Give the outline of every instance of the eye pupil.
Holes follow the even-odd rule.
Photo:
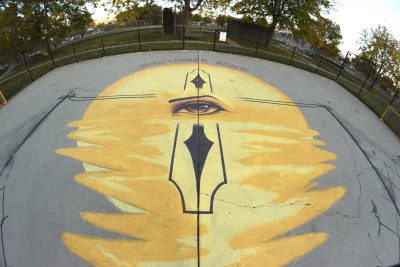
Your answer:
[[[187,106],[186,105],[186,110],[192,113],[205,113],[209,111],[210,110],[210,106],[209,104],[199,103],[194,103],[196,104],[191,104]]]

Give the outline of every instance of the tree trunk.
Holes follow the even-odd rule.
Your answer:
[[[184,15],[184,22],[185,32],[189,32],[190,15],[191,11],[190,10],[190,0],[185,0]]]
[[[277,22],[275,18],[273,16],[273,20],[271,24],[268,32],[267,39],[265,45],[268,49],[270,47],[271,41],[275,30],[277,25]]]

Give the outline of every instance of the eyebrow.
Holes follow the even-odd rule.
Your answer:
[[[218,100],[218,99],[212,96],[206,95],[202,95],[204,96],[195,96],[180,98],[171,99],[167,102],[169,103],[185,100],[191,99],[202,98],[208,97],[211,98]]]

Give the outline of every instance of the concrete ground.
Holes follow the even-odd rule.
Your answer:
[[[32,83],[0,110],[0,184],[2,196],[1,249],[1,266],[133,266],[137,264],[187,266],[247,265],[252,266],[389,266],[400,262],[399,214],[400,178],[400,142],[387,126],[363,103],[335,82],[296,68],[264,60],[203,51],[171,51],[127,54],[95,59],[58,68]],[[182,199],[171,182],[182,171],[192,168],[190,161],[178,163],[181,151],[178,143],[174,173],[171,167],[171,150],[176,151],[174,143],[188,141],[191,134],[181,140],[174,124],[156,137],[146,138],[148,124],[179,120],[180,132],[184,131],[186,117],[162,117],[163,102],[154,104],[152,99],[139,100],[140,109],[133,104],[131,113],[126,105],[119,110],[118,101],[95,98],[108,87],[124,77],[143,70],[150,70],[106,90],[102,97],[117,95],[144,93],[159,94],[169,94],[173,83],[182,84],[186,76],[176,76],[187,66],[187,74],[198,64],[201,70],[211,73],[213,95],[221,100],[226,115],[198,116],[198,127],[204,120],[205,134],[214,144],[208,156],[224,164],[204,164],[203,173],[217,170],[226,178],[221,187],[212,187],[214,206],[212,214],[199,214],[199,205],[188,221],[180,206]],[[97,138],[121,140],[137,133],[140,146],[151,144],[145,149],[138,146],[133,157],[165,167],[156,178],[164,185],[148,191],[144,185],[132,183],[132,179],[150,180],[156,170],[147,163],[131,166],[117,156],[133,144],[100,143],[113,149],[107,156],[100,150],[88,153],[86,146]],[[92,173],[99,175],[112,170],[116,173],[100,187],[86,179]],[[151,157],[147,154],[157,141],[165,149]],[[126,178],[133,173],[147,168],[151,174],[138,174],[139,178]],[[302,130],[298,135],[286,133],[286,128]],[[96,136],[89,128],[108,129]],[[208,125],[217,121],[217,132],[211,132]],[[197,147],[206,146],[197,132]],[[162,205],[176,213],[171,219]],[[264,87],[273,98],[261,97]],[[185,86],[197,86],[191,79],[186,79]],[[151,219],[144,222],[138,214],[143,213]],[[185,180],[180,187],[192,192]],[[306,169],[315,167],[316,173],[307,174]],[[152,72],[151,67],[168,66]],[[239,132],[253,137],[236,137]],[[193,166],[202,159],[193,157]],[[285,142],[295,143],[287,147],[282,147]],[[201,90],[209,90],[207,81]],[[240,176],[252,176],[246,180],[240,180]],[[186,90],[181,97],[191,97]],[[276,151],[276,157],[265,155]],[[81,121],[67,127],[73,121]]]

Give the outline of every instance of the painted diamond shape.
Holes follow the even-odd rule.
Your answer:
[[[191,82],[195,85],[197,89],[202,89],[204,84],[206,83],[201,77],[198,73],[197,75]]]

